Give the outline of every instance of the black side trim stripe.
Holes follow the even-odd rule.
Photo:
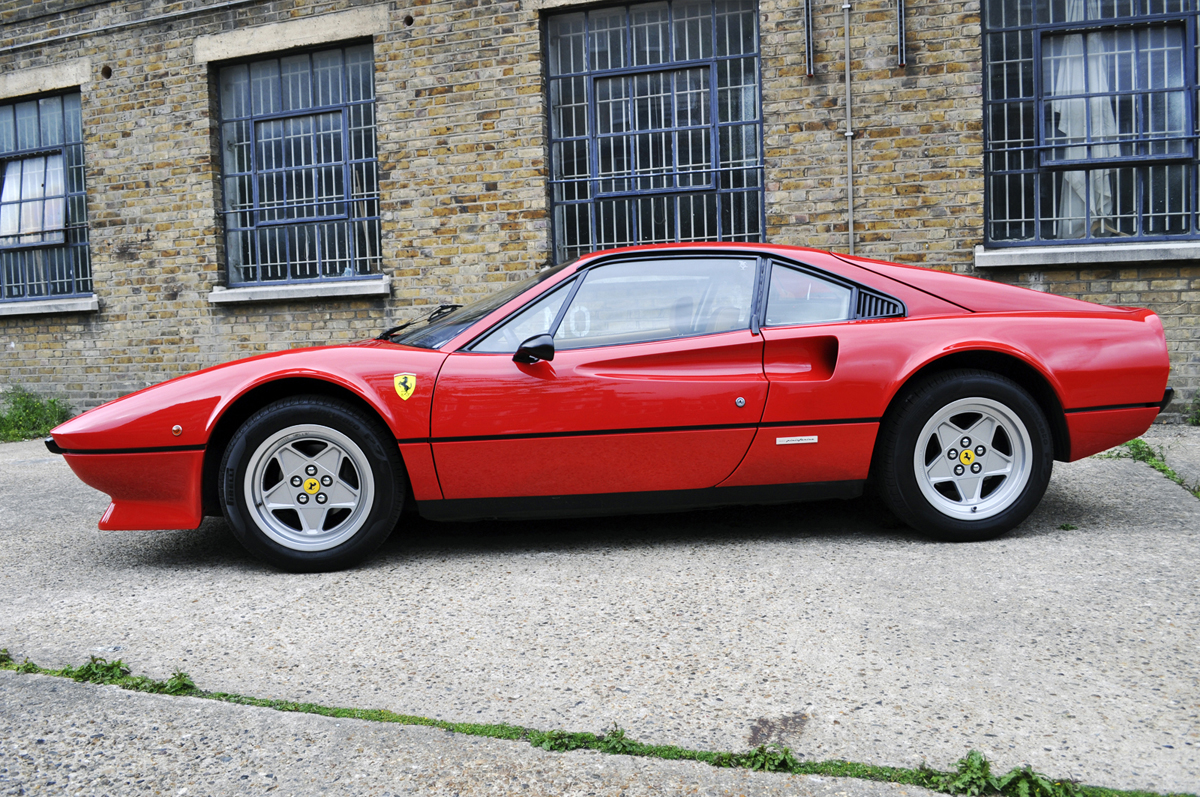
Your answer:
[[[647,434],[689,431],[752,430],[763,428],[878,423],[880,418],[857,418],[808,421],[786,421],[782,422],[694,426],[636,428],[517,434],[503,435],[415,438],[397,438],[397,444],[463,442],[479,442],[528,439],[585,437],[589,436]]]
[[[179,446],[163,447],[116,449],[75,450],[61,449],[61,453],[69,455],[105,455],[159,453],[168,453],[205,451],[206,445],[191,445],[189,446]]]
[[[1115,410],[1130,409],[1140,409],[1159,408],[1159,404],[1154,402],[1117,405],[1109,405],[1070,409],[1064,410],[1064,413],[1069,414]]]

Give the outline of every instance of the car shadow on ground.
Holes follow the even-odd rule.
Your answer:
[[[390,567],[425,558],[468,557],[484,553],[512,553],[585,552],[617,548],[677,548],[734,543],[810,540],[844,540],[846,544],[944,545],[904,525],[875,498],[865,498],[760,506],[736,506],[685,512],[537,520],[488,520],[473,522],[439,522],[427,520],[414,513],[403,515],[394,532],[377,553],[360,567]],[[222,518],[207,518],[197,531],[119,532],[123,535],[139,535],[137,543],[98,546],[97,558],[112,567],[190,568],[225,569],[254,572],[275,570],[257,560],[242,548]],[[1005,537],[1009,540],[1065,533],[1056,526],[1059,513],[1077,517],[1088,508],[1082,504],[1076,514],[1061,496],[1051,517],[1039,511]]]

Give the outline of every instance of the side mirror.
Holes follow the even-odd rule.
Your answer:
[[[529,338],[521,343],[512,358],[515,363],[531,364],[541,360],[549,361],[553,360],[555,352],[553,336],[547,334],[541,334]]]

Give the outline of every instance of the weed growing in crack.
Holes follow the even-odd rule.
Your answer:
[[[649,745],[628,737],[626,731],[614,725],[602,735],[558,730],[544,731],[503,724],[486,725],[458,723],[395,713],[387,710],[328,707],[310,703],[264,699],[234,694],[201,691],[187,674],[177,669],[167,681],[157,681],[144,676],[133,676],[121,660],[110,662],[94,656],[84,665],[53,670],[37,666],[27,659],[17,665],[8,650],[0,647],[0,670],[65,677],[82,682],[114,685],[127,690],[196,697],[241,705],[257,706],[283,711],[406,725],[432,727],[464,735],[525,742],[545,751],[562,752],[581,749],[667,760],[692,760],[723,768],[741,768],[765,772],[852,778],[919,786],[942,793],[978,797],[1161,797],[1156,793],[1082,786],[1068,780],[1056,781],[1025,766],[998,777],[991,774],[990,764],[981,752],[973,750],[957,762],[954,772],[943,772],[923,765],[917,769],[880,766],[844,761],[807,761],[785,746],[776,743],[761,745],[745,753],[694,750],[673,746]],[[1173,794],[1166,797],[1200,797],[1196,795]]]

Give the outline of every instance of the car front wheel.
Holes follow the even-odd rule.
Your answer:
[[[908,392],[881,432],[881,484],[884,500],[896,515],[918,530],[947,541],[979,541],[999,536],[1022,522],[1039,503],[1048,484],[1053,464],[1053,444],[1049,426],[1039,406],[1023,388],[1005,377],[982,371],[953,371],[937,375]]]
[[[396,524],[406,493],[403,466],[397,447],[385,443],[392,438],[380,424],[348,403],[316,395],[278,400],[254,414],[237,431],[226,450],[221,464],[219,486],[220,506],[236,537],[252,554],[276,566],[296,572],[326,571],[349,567],[368,557],[384,542]]]

